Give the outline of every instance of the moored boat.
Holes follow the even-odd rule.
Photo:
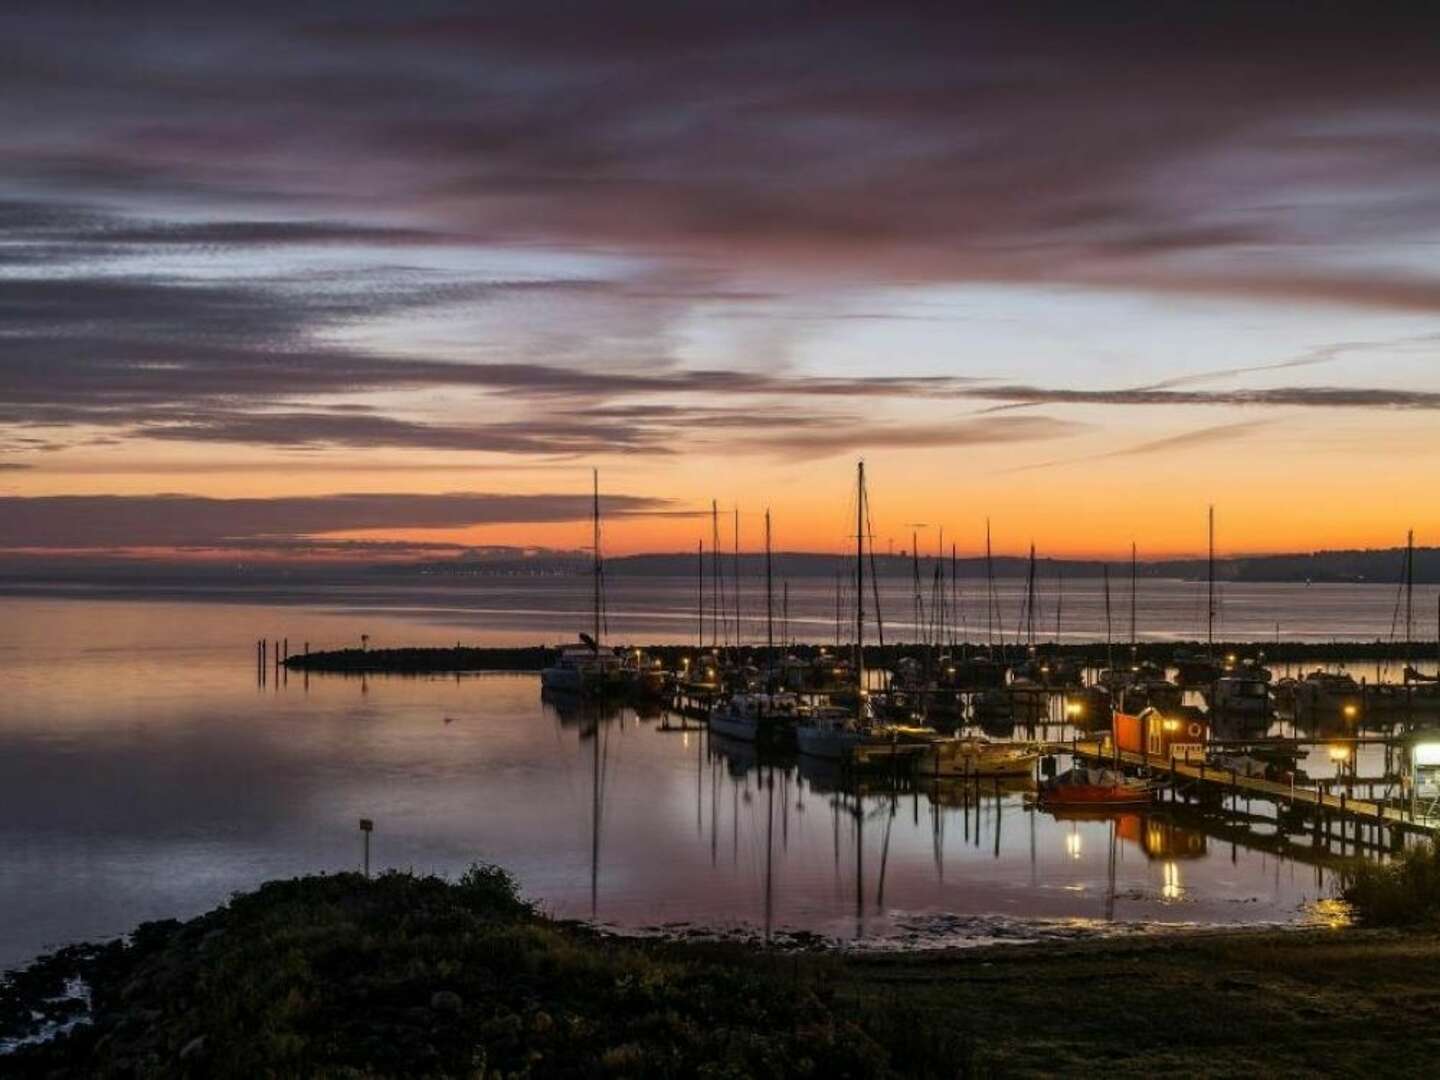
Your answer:
[[[800,703],[797,695],[786,693],[750,693],[735,694],[714,706],[708,719],[711,732],[735,739],[748,742],[777,737],[788,734],[800,713]]]
[[[1032,744],[996,742],[982,736],[967,736],[933,741],[915,757],[917,775],[942,777],[963,776],[1026,776],[1033,771],[1041,753]]]
[[[1153,789],[1148,782],[1128,779],[1121,773],[1111,769],[1077,766],[1041,785],[1039,797],[1042,804],[1048,806],[1095,807],[1148,804],[1153,798]]]

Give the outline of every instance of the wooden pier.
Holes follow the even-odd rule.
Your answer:
[[[1408,832],[1431,836],[1440,830],[1440,821],[1416,816],[1410,810],[1367,799],[1352,798],[1347,792],[1336,794],[1326,790],[1327,784],[1307,786],[1240,775],[1237,771],[1206,764],[1203,759],[1170,758],[1166,759],[1116,749],[1108,739],[1045,744],[1046,753],[1066,753],[1090,762],[1148,768],[1152,773],[1208,788],[1220,794],[1230,793],[1262,798],[1329,816],[1333,815],[1402,832]]]

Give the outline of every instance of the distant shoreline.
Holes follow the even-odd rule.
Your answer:
[[[538,672],[555,660],[559,650],[548,645],[511,647],[402,647],[378,649],[343,649],[294,654],[281,661],[288,670],[317,673],[368,674],[424,674],[483,671]],[[1399,661],[1407,658],[1404,642],[1216,642],[1215,655],[1265,659],[1269,662]],[[1091,665],[1103,665],[1111,658],[1122,664],[1130,651],[1128,643],[1109,646],[1102,642],[1081,644],[1042,643],[1035,647],[1043,655],[1080,659]],[[1193,642],[1140,642],[1135,655],[1141,661],[1170,663],[1177,652],[1204,652],[1205,643]],[[695,645],[631,645],[668,667],[676,667],[681,659],[695,654]],[[922,647],[911,642],[886,646],[866,645],[866,664],[883,665]],[[811,644],[794,644],[776,653],[808,659],[831,647]],[[1440,653],[1440,642],[1415,642],[1410,647],[1411,659],[1428,659]],[[765,645],[747,645],[740,648],[742,658],[763,664],[767,651]],[[1004,653],[1019,660],[1025,647],[1010,644]],[[973,654],[986,651],[985,645],[972,643],[962,647]]]

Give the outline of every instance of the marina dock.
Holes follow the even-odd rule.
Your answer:
[[[1309,785],[1281,782],[1243,775],[1232,769],[1219,768],[1202,760],[1188,760],[1184,757],[1160,758],[1115,748],[1108,738],[1044,744],[1047,754],[1069,754],[1093,764],[1117,764],[1148,769],[1159,778],[1170,778],[1173,791],[1190,784],[1202,794],[1221,795],[1229,794],[1260,798],[1312,812],[1317,825],[1332,818],[1353,822],[1357,827],[1368,826],[1389,831],[1393,840],[1405,832],[1431,836],[1440,830],[1440,821],[1416,815],[1414,806],[1400,807],[1376,800],[1352,797],[1348,792],[1335,793],[1326,789],[1332,785],[1324,783]],[[1360,840],[1359,831],[1345,842],[1353,843]]]

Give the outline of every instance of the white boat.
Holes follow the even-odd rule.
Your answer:
[[[1029,776],[1033,771],[1041,753],[1031,744],[994,742],[982,736],[967,736],[933,741],[915,759],[917,774],[921,776]]]
[[[582,694],[598,694],[619,686],[623,680],[623,660],[612,652],[597,649],[584,643],[562,646],[555,664],[541,670],[542,688],[556,692]]]
[[[801,710],[797,695],[786,693],[748,693],[733,695],[713,707],[709,719],[709,725],[712,732],[737,740],[752,742],[759,738],[775,735],[795,721]]]
[[[850,758],[855,748],[865,742],[870,735],[858,726],[853,712],[844,708],[827,706],[814,709],[796,721],[796,746],[802,754],[832,760]]]

